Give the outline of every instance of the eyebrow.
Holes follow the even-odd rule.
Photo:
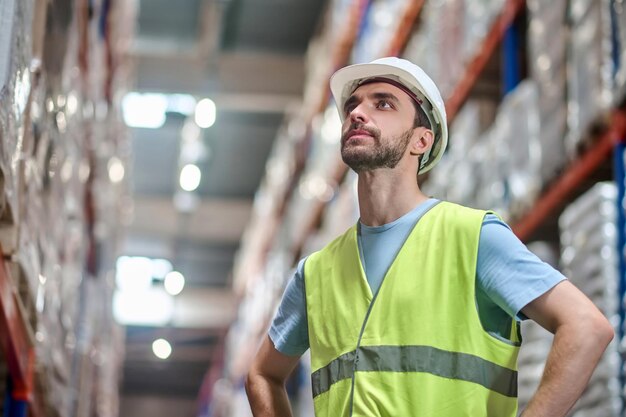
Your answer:
[[[368,95],[368,98],[372,98],[376,100],[387,100],[392,101],[396,104],[400,104],[400,100],[394,94],[385,92],[375,92]],[[356,103],[360,102],[362,100],[357,95],[353,94],[348,99],[345,103],[343,109],[345,113],[349,107]]]
[[[400,101],[395,95],[391,93],[381,92],[375,92],[370,95],[371,98],[378,99],[378,100],[383,99],[392,101],[397,104],[401,103],[400,102]]]

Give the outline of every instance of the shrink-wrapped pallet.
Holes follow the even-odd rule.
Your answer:
[[[537,85],[539,123],[540,127],[539,134],[542,145],[542,156],[541,177],[543,185],[553,179],[566,163],[565,142],[565,135],[567,128],[566,65],[566,54],[569,31],[567,24],[567,0],[557,0],[549,3],[538,0],[527,1],[528,10],[530,18],[528,28],[528,56],[530,75]]]
[[[504,175],[508,200],[508,206],[512,215],[517,216],[529,210],[541,189],[541,168],[543,163],[544,147],[540,140],[539,114],[537,108],[538,93],[535,83],[531,81],[524,81],[505,97],[499,109],[496,123],[502,132],[500,137],[492,145],[502,153]]]
[[[386,55],[388,46],[391,42],[396,32],[401,21],[398,17],[403,15],[405,9],[410,2],[406,0],[374,0],[368,7],[360,35],[353,49],[352,57],[352,61],[356,63],[368,62]]]
[[[595,1],[589,0],[573,0],[570,4],[569,12],[570,34],[567,57],[568,132],[566,140],[566,149],[569,155],[573,157],[578,153],[581,142],[585,140],[596,125],[602,124],[613,100],[612,56],[610,2],[606,0]]]
[[[617,203],[617,189],[614,183],[598,183],[566,208],[559,219],[562,252],[561,263],[563,272],[602,312],[607,318],[617,326],[619,301],[618,296],[618,260],[615,219]],[[621,403],[619,342],[615,339],[607,348],[591,378],[587,388],[571,412],[571,416],[599,416],[616,417],[620,415]]]
[[[518,359],[518,388],[519,408],[521,412],[528,403],[537,389],[544,370],[545,363],[552,345],[553,335],[538,324],[531,320],[526,320],[521,323],[522,337],[523,340]],[[556,267],[558,263],[558,251],[555,246],[547,242],[539,241],[528,243],[528,249],[545,262]]]

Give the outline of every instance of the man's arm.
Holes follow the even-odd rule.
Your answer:
[[[264,339],[251,367],[246,380],[245,387],[252,412],[255,417],[268,417],[279,416],[291,417],[292,413],[285,387],[285,382],[297,364],[300,356],[289,356],[281,353],[275,348],[269,336]]]
[[[601,356],[614,335],[613,327],[591,301],[570,282],[563,281],[522,309],[524,314],[555,335],[540,384],[535,394],[522,414],[522,417],[563,417],[571,409],[584,390]]]

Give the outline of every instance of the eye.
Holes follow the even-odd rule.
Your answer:
[[[376,108],[381,109],[393,109],[393,107],[391,103],[389,101],[385,100],[379,100],[377,103]]]
[[[356,106],[354,105],[356,104],[350,104],[346,106],[345,105],[344,111],[344,115],[347,116],[353,111]]]

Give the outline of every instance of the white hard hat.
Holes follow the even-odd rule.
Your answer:
[[[416,96],[415,98],[423,109],[430,122],[434,135],[434,142],[432,147],[422,158],[420,169],[420,173],[424,173],[431,169],[442,157],[447,145],[448,139],[447,119],[444,102],[437,87],[430,77],[418,66],[406,60],[395,57],[384,57],[365,64],[357,64],[345,67],[335,72],[331,78],[330,85],[342,122],[346,119],[343,110],[345,102],[358,87],[370,79],[388,79],[405,87]]]

